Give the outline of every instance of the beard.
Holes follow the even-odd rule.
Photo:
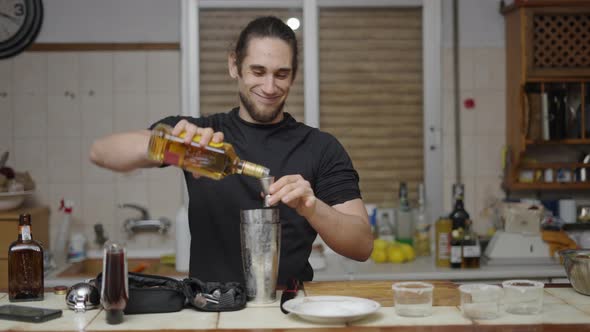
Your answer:
[[[239,93],[239,97],[242,104],[243,104],[251,118],[259,123],[265,124],[266,123],[272,123],[280,114],[284,107],[285,101],[281,102],[275,109],[270,112],[263,112],[256,108],[253,102],[240,92]]]

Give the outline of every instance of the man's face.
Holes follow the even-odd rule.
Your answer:
[[[292,84],[293,73],[291,64],[292,58],[292,53],[288,44],[280,39],[276,38],[252,38],[249,43],[245,57],[242,62],[241,77],[238,73],[234,58],[230,56],[229,64],[231,77],[238,79],[240,103],[240,116],[247,121],[262,124],[275,123],[282,120],[282,110]]]

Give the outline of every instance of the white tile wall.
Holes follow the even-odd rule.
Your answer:
[[[461,48],[459,69],[460,85],[459,99],[461,128],[461,155],[462,177],[466,192],[465,207],[474,221],[476,231],[481,234],[486,232],[491,224],[489,206],[506,195],[501,188],[501,154],[505,141],[506,120],[505,109],[505,48]],[[454,98],[452,49],[443,49],[443,89],[442,93],[443,131],[443,162],[444,174],[443,203],[445,209],[450,210],[452,206],[452,184],[456,182],[455,175]],[[475,105],[471,110],[464,107],[465,98],[473,98]]]
[[[85,233],[91,249],[98,249],[93,231],[94,224],[103,222],[108,238],[125,241],[131,249],[173,250],[173,230],[167,235],[143,234],[129,238],[122,231],[123,220],[138,213],[117,208],[120,203],[135,203],[148,207],[152,217],[167,217],[173,221],[177,210],[181,203],[181,172],[175,168],[142,170],[129,174],[116,174],[93,165],[87,156],[94,139],[117,132],[147,128],[151,123],[165,116],[180,114],[180,54],[175,51],[143,51],[139,52],[40,52],[26,53],[0,62],[0,146],[0,152],[9,149],[11,153],[8,164],[19,171],[29,171],[37,185],[34,201],[51,207],[51,239],[55,238],[55,232],[63,216],[58,210],[60,198],[74,200],[72,230]]]

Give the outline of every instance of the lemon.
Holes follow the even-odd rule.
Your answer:
[[[416,257],[414,248],[411,245],[403,243],[401,245],[400,243],[401,250],[404,256],[407,261],[411,261],[415,259],[415,257]]]
[[[387,255],[389,262],[396,263],[403,263],[405,260],[405,256],[400,245],[396,244],[394,244],[389,247],[387,251]]]
[[[385,249],[374,249],[371,255],[372,260],[376,263],[382,263],[387,262],[388,257]]]
[[[373,244],[374,250],[385,250],[390,244],[391,243],[383,239],[375,239]]]

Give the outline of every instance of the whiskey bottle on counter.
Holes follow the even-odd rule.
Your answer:
[[[461,184],[455,184],[453,187],[453,194],[455,201],[454,208],[449,217],[452,222],[451,239],[450,268],[462,268],[462,252],[463,238],[465,234],[466,222],[470,219],[469,215],[465,209],[463,201],[464,197],[464,186]]]
[[[8,289],[10,302],[31,301],[41,301],[44,297],[44,280],[43,249],[41,244],[32,239],[31,224],[31,214],[23,214],[19,216],[19,230],[18,239],[9,246],[8,257]]]
[[[164,124],[158,124],[153,129],[151,135],[148,148],[148,157],[152,160],[165,164],[177,166],[191,172],[197,173],[203,176],[218,180],[231,174],[241,174],[259,178],[269,176],[270,172],[268,168],[246,161],[240,159],[237,155],[232,145],[228,143],[209,143],[206,147],[199,144],[200,136],[195,136],[190,145],[184,144],[184,133],[178,136],[172,136],[172,126]]]

